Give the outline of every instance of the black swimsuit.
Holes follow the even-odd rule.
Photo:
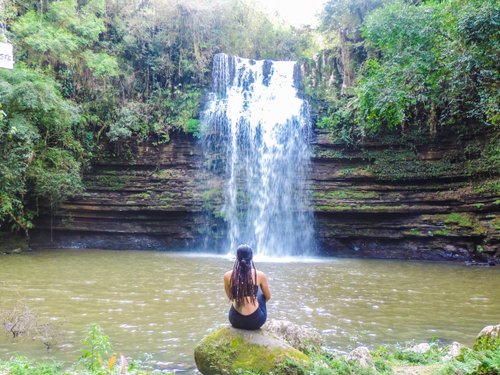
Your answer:
[[[244,315],[238,312],[232,305],[229,311],[229,320],[232,326],[235,328],[250,330],[255,330],[260,328],[265,322],[267,318],[267,314],[266,301],[261,289],[257,286],[257,298],[259,306],[252,314],[248,315]]]

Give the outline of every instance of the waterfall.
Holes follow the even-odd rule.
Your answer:
[[[309,138],[311,133],[308,105],[299,95],[300,77],[300,67],[292,61],[252,60],[224,54],[216,54],[213,64],[213,87],[203,117],[205,148],[218,155],[217,165],[223,176],[224,183],[222,215],[228,223],[228,244],[232,252],[241,243],[249,243],[258,254],[269,256],[304,255],[311,252],[313,245],[313,221],[305,184],[310,162]]]

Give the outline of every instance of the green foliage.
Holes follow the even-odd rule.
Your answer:
[[[362,199],[373,199],[378,197],[378,194],[376,192],[372,192],[366,191],[367,192],[360,191],[341,189],[342,190],[337,190],[326,193],[316,192],[312,194],[316,198],[321,198],[344,199],[355,199],[353,200]]]
[[[34,161],[28,174],[29,180],[34,182],[34,196],[43,198],[49,201],[52,207],[56,206],[69,196],[76,195],[82,191],[82,187],[80,173],[80,163],[76,161],[69,151],[58,148],[46,148],[40,152],[38,159]]]
[[[111,343],[101,327],[94,323],[89,326],[88,331],[82,342],[85,347],[82,352],[79,363],[92,373],[99,372],[106,367],[106,360],[111,352]]]
[[[369,171],[379,178],[393,180],[405,180],[437,177],[447,175],[453,172],[452,164],[447,159],[432,161],[420,160],[419,156],[413,151],[406,149],[394,150],[396,149],[388,149],[383,151],[365,151],[365,157],[372,162],[368,168]]]
[[[116,77],[119,73],[117,59],[103,52],[95,53],[90,50],[88,50],[83,53],[83,57],[88,67],[96,77],[100,78],[111,77]]]
[[[476,0],[464,2],[455,0],[445,2],[434,0],[425,1],[383,0],[360,1],[356,0],[331,0],[326,3],[322,16],[321,29],[325,38],[330,41],[330,55],[336,56],[328,65],[336,67],[341,76],[329,73],[320,66],[327,56],[323,50],[313,77],[307,77],[308,92],[312,97],[319,113],[318,126],[330,129],[334,139],[348,146],[356,146],[357,142],[367,136],[386,133],[405,134],[409,128],[426,130],[427,134],[434,136],[446,127],[458,134],[464,134],[475,127],[479,129],[489,126],[497,126],[500,112],[498,53],[500,49],[500,8],[497,0]],[[472,171],[478,168],[490,174],[495,166],[489,168],[487,163],[480,164],[473,162],[467,168]],[[318,69],[328,73],[319,84],[317,75]],[[353,85],[352,89],[345,91],[346,85]]]
[[[490,349],[482,350],[472,350],[468,348],[462,349],[461,354],[445,366],[439,373],[439,375],[451,375],[455,374],[472,375],[483,375],[496,374],[500,373],[500,346],[498,345]]]
[[[471,216],[467,214],[455,212],[456,213],[450,213],[445,219],[445,223],[450,224],[456,224],[463,227],[474,227]]]
[[[395,364],[426,365],[439,362],[446,353],[445,348],[441,347],[435,343],[430,343],[430,349],[422,353],[411,350],[411,348],[389,347],[380,347],[372,353],[375,359]]]
[[[463,156],[468,157],[465,167],[467,174],[472,175],[495,176],[500,169],[500,132],[489,133],[486,140],[470,143],[465,150],[466,154]]]
[[[137,136],[141,139],[144,139],[149,133],[149,128],[144,104],[140,102],[128,102],[118,110],[115,121],[111,124],[109,130],[106,134],[111,142],[130,138],[133,134]]]
[[[355,33],[357,30],[363,23],[367,14],[387,2],[383,0],[328,0],[325,5],[321,15],[321,28],[325,31],[337,31],[343,29],[348,29]]]
[[[18,356],[20,357],[13,358],[7,361],[0,360],[0,371],[8,371],[5,373],[12,375],[54,375],[63,373],[62,369],[62,365],[57,363],[37,363],[30,360],[22,356]]]
[[[500,8],[495,0],[463,2],[457,0],[448,2],[431,1],[416,5],[398,0],[371,13],[364,24],[363,33],[371,56],[366,63],[357,89],[360,123],[368,129],[377,130],[385,126],[392,128],[416,124],[428,125],[433,133],[438,124],[456,124],[460,122],[497,125],[499,112],[497,87],[499,75],[495,57],[499,50],[500,22]]]
[[[94,323],[89,326],[85,337],[82,341],[84,346],[81,357],[77,363],[70,365],[66,364],[65,369],[61,363],[49,361],[38,363],[21,356],[12,358],[9,360],[0,360],[0,373],[12,375],[67,375],[71,374],[92,375],[90,374],[101,375],[129,374],[142,375],[151,374],[150,357],[146,358],[146,362],[139,359],[131,360],[129,364],[124,356],[120,354],[120,359],[115,353],[111,354],[111,343],[100,326]]]
[[[336,99],[331,99],[329,108],[322,118],[320,118],[317,124],[319,128],[329,129],[333,141],[348,147],[356,147],[360,138],[361,139],[363,135],[363,129],[357,125],[358,120],[356,119],[357,101],[346,97],[341,97]]]
[[[102,17],[105,4],[104,0],[92,0],[79,9],[75,0],[65,0],[51,3],[46,13],[31,11],[20,17],[13,26],[15,41],[19,43],[22,53],[26,55],[25,60],[35,65],[55,64],[59,63],[70,66],[76,64],[77,60],[81,58],[80,53],[97,41],[101,33],[105,31],[105,25]]]
[[[130,181],[130,177],[126,175],[113,175],[105,174],[103,175],[96,175],[86,179],[85,184],[86,188],[103,188],[113,190],[119,190],[124,188]]]
[[[13,229],[23,229],[26,233],[32,226],[31,222],[34,213],[26,205],[30,197],[45,199],[52,205],[59,203],[68,196],[81,191],[80,170],[80,161],[83,149],[74,132],[79,120],[78,110],[75,104],[61,96],[58,85],[54,80],[39,72],[28,68],[18,63],[13,71],[0,70],[0,100],[3,111],[0,128],[0,223],[11,224]]]

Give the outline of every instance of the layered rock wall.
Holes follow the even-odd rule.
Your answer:
[[[429,145],[418,151],[419,164],[432,172],[421,175],[417,172],[403,178],[384,175],[374,161],[378,153],[400,152],[390,144],[367,144],[355,151],[347,151],[330,141],[327,133],[318,129],[313,144],[314,155],[309,182],[319,248],[321,253],[333,255],[406,259],[499,261],[500,197],[480,187],[498,181],[498,175],[471,183],[464,170],[449,164],[441,171],[443,155],[454,149],[454,144]],[[203,167],[207,162],[196,140],[184,135],[176,135],[170,143],[156,146],[150,143],[135,146],[131,153],[134,157],[129,160],[109,158],[97,162],[84,178],[87,189],[83,195],[66,202],[51,214],[47,210],[38,221],[30,243],[35,247],[87,247],[114,249],[152,249],[207,248],[217,250],[220,246],[226,227],[221,209],[223,181],[218,177],[208,173]]]
[[[330,141],[327,132],[318,131],[315,142],[311,184],[317,231],[321,249],[329,253],[384,258],[439,260],[461,260],[498,261],[500,225],[498,213],[500,206],[499,196],[488,191],[487,186],[498,183],[498,176],[471,181],[461,163],[453,164],[445,160],[445,156],[453,153],[457,147],[453,144],[429,144],[409,154],[392,144],[366,143],[355,151],[347,151]],[[394,162],[385,165],[391,172],[379,169],[384,166],[376,165],[376,158],[382,155],[389,156]],[[408,155],[413,155],[412,160],[403,160]],[[410,170],[417,165],[421,170]]]
[[[46,209],[36,224],[31,243],[35,247],[64,247],[118,249],[176,249],[190,247],[202,247],[204,238],[218,238],[222,221],[211,215],[211,206],[221,200],[209,194],[213,189],[210,180],[203,171],[203,156],[194,139],[186,135],[175,135],[170,143],[157,145],[146,143],[134,146],[130,153],[133,157],[128,160],[118,157],[109,157],[95,162],[91,170],[85,173],[84,180],[86,188],[85,193],[66,202],[51,214]]]

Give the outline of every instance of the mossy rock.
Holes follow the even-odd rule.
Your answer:
[[[491,350],[500,349],[500,324],[493,326],[488,326],[482,329],[478,335],[473,346],[473,350],[477,351],[486,350]]]
[[[237,329],[230,327],[225,327],[207,336],[195,347],[194,354],[196,364],[200,372],[205,375],[220,374],[234,374],[246,372],[285,374],[289,373],[298,374],[306,374],[310,363],[309,357],[291,346],[283,340],[279,339],[270,333],[262,330],[250,331]]]

